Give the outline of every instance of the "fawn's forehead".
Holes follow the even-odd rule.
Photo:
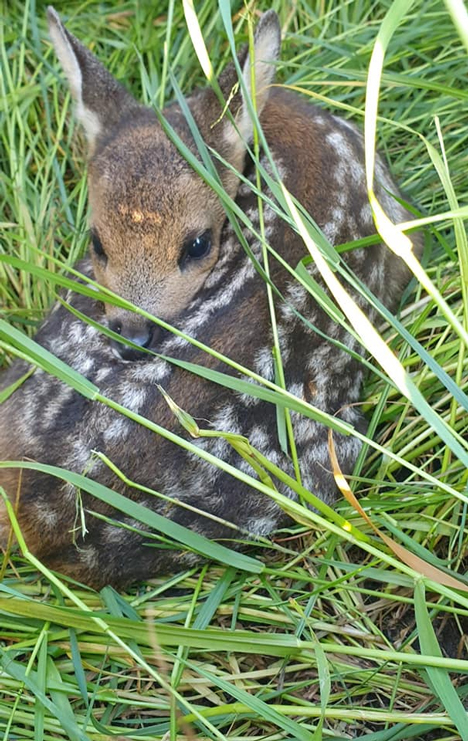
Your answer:
[[[200,181],[198,177],[179,153],[156,122],[151,125],[124,128],[116,133],[112,138],[100,146],[90,161],[89,170],[90,188],[99,198],[110,202],[117,209],[120,204],[120,211],[131,215],[135,211],[137,221],[138,205],[143,210],[159,211],[175,206],[192,188],[196,188]]]
[[[120,234],[126,245],[126,251],[131,251],[128,240],[135,236],[134,243],[142,253],[148,250],[153,253],[155,240],[163,244],[168,258],[173,250],[175,260],[180,257],[180,244],[191,235],[202,233],[208,229],[216,230],[225,217],[221,203],[213,191],[189,165],[156,121],[121,128],[98,147],[89,164],[89,189],[92,225],[106,243],[107,251],[112,250],[111,242]],[[179,130],[187,144],[191,145],[185,132]]]
[[[224,217],[222,206],[213,192],[192,169],[157,124],[122,131],[99,147],[90,161],[89,167],[91,222],[110,255],[124,254],[131,260],[141,257],[155,259],[160,251],[167,261],[180,259],[181,246],[188,237],[197,235],[216,226]]]

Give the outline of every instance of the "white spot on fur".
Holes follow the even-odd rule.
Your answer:
[[[85,328],[83,324],[78,322],[74,322],[68,326],[68,333],[67,342],[78,345],[82,343],[84,339]]]
[[[129,434],[130,428],[129,422],[126,418],[120,417],[119,418],[110,423],[106,428],[103,433],[103,440],[106,445],[116,441],[120,441]]]
[[[277,523],[275,519],[271,517],[263,517],[257,519],[253,518],[248,520],[247,525],[247,530],[253,535],[258,537],[263,536],[267,536],[276,529]]]
[[[229,443],[225,439],[220,437],[221,438],[211,439],[211,443],[205,447],[209,448],[209,452],[216,457],[224,460],[228,457],[231,447]]]
[[[98,560],[98,551],[94,546],[88,545],[77,550],[77,554],[78,554],[81,561],[88,566],[93,567],[97,566]]]
[[[103,530],[103,540],[108,543],[118,543],[122,541],[125,531],[120,527],[109,524],[106,524]]]
[[[371,207],[369,203],[366,203],[361,209],[360,213],[360,217],[363,223],[367,225],[372,223],[372,211]]]
[[[345,205],[347,199],[346,190],[345,192],[346,184],[347,172],[346,168],[343,163],[340,162],[335,168],[333,172],[334,177],[338,186],[339,186],[340,190],[338,190],[338,200],[341,205]]]
[[[168,378],[171,374],[171,366],[163,360],[156,359],[145,363],[136,363],[130,370],[129,377],[133,380],[144,383],[151,384],[156,384]]]
[[[314,125],[317,125],[321,127],[327,123],[328,123],[323,116],[318,115],[314,115],[313,118]]]
[[[145,405],[147,397],[146,389],[144,387],[138,386],[130,382],[123,382],[118,386],[117,393],[117,397],[121,405],[124,406],[131,411],[138,412]]]
[[[100,368],[97,372],[95,378],[96,383],[99,384],[104,382],[108,380],[114,372],[112,368],[104,367],[105,368]]]
[[[354,154],[352,149],[349,143],[343,134],[338,131],[339,130],[335,130],[327,134],[326,139],[328,143],[332,145],[338,155],[344,162],[348,162],[354,159]]]
[[[59,336],[54,338],[49,339],[48,345],[48,349],[54,354],[58,356],[63,356],[67,350],[69,345],[68,341],[63,339]]]
[[[255,353],[254,368],[257,373],[267,380],[273,380],[274,376],[274,366],[272,352],[270,347],[262,347]]]
[[[36,520],[41,523],[41,528],[52,529],[56,525],[58,518],[58,512],[54,509],[48,508],[47,503],[41,500],[34,503],[33,507],[35,514]]]
[[[338,224],[334,221],[330,221],[323,225],[322,230],[324,234],[330,242],[331,244],[335,244],[338,234]]]
[[[349,170],[352,178],[356,187],[364,187],[365,183],[365,173],[364,169],[363,164],[356,159],[350,159],[348,163]]]
[[[269,447],[271,442],[266,427],[261,425],[257,425],[248,432],[248,438],[251,444],[256,448],[262,451]]]
[[[42,401],[41,408],[41,412],[38,420],[43,428],[50,428],[63,413],[65,404],[72,399],[75,392],[72,388],[60,384],[55,386],[55,393],[53,399],[46,404]]]
[[[211,420],[211,425],[214,430],[219,430],[238,434],[242,434],[238,422],[238,417],[236,409],[233,404],[228,404],[220,409],[217,413]]]
[[[246,407],[252,407],[260,403],[260,398],[251,396],[247,393],[236,392],[236,396],[239,401]],[[258,386],[258,384],[253,381],[250,377],[243,375],[242,374],[241,379],[246,382],[253,386]]]

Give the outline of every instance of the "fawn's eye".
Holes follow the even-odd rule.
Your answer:
[[[91,239],[95,255],[102,261],[107,261],[107,256],[104,249],[101,241],[97,232],[93,229],[91,232]]]
[[[211,251],[211,231],[208,230],[198,236],[187,240],[184,245],[184,254],[191,259],[199,259],[206,256]]]

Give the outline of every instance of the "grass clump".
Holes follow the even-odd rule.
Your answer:
[[[305,525],[280,532],[272,544],[260,544],[248,554],[265,566],[258,571],[211,563],[168,578],[157,578],[123,596],[108,587],[98,594],[59,580],[30,557],[5,559],[0,587],[0,728],[4,739],[213,739],[366,739],[370,741],[468,739],[467,670],[468,595],[449,581],[466,574],[467,469],[464,460],[468,436],[466,343],[468,256],[463,222],[467,189],[466,129],[460,112],[466,100],[466,51],[446,5],[439,1],[370,4],[355,0],[341,4],[330,2],[277,4],[284,32],[283,61],[277,78],[330,108],[363,121],[369,65],[378,34],[387,44],[382,75],[369,80],[370,92],[378,92],[377,143],[391,163],[396,179],[414,203],[426,233],[425,276],[414,282],[399,320],[379,328],[413,383],[404,390],[383,372],[368,379],[365,404],[369,422],[369,442],[351,478],[362,509],[343,499],[338,506],[339,523],[311,514]],[[0,146],[2,159],[0,297],[2,318],[30,335],[53,299],[55,283],[18,268],[17,258],[52,275],[73,264],[87,246],[84,144],[69,115],[70,103],[45,34],[45,6],[12,1],[3,7]],[[185,93],[204,80],[179,3],[104,3],[71,1],[55,3],[74,31],[143,102],[160,105],[177,94],[174,79]],[[205,0],[195,10],[216,74],[231,57],[222,18],[227,3]],[[246,10],[237,4],[230,9],[237,43],[247,40]],[[8,363],[10,336],[4,331],[0,345]]]

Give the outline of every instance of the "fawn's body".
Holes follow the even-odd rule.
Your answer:
[[[104,405],[88,400],[38,369],[1,407],[0,458],[15,460],[29,458],[83,473],[210,538],[244,539],[246,534],[267,535],[288,518],[269,497]],[[281,449],[278,438],[275,406],[210,382],[159,359],[128,363],[132,351],[116,351],[107,338],[57,305],[39,331],[35,339],[95,383],[103,394],[175,433],[184,434],[157,387],[159,383],[181,408],[215,429],[241,433],[268,458],[293,475],[292,461]],[[310,213],[333,245],[375,233],[366,193],[362,137],[353,126],[287,92],[275,89],[263,103],[261,124],[283,183]],[[132,521],[86,494],[81,494],[84,508],[121,521],[131,528],[121,528],[87,513],[84,538],[77,515],[77,493],[73,487],[34,471],[22,471],[18,516],[28,547],[52,567],[98,587],[108,582],[118,585],[190,564],[194,555],[153,546],[139,521]],[[141,296],[147,291],[148,300],[131,298],[142,307],[168,319],[187,334],[270,380],[275,380],[270,319],[265,284],[231,228],[213,205],[213,224],[199,224],[195,233],[208,233],[217,250],[214,261],[194,281],[196,288],[178,302],[172,276],[164,285],[173,297],[171,311],[162,312],[142,278],[146,256],[137,255]],[[313,405],[362,429],[358,403],[363,373],[359,362],[314,331],[313,327],[358,352],[358,343],[328,317],[279,262],[270,258],[271,279],[286,300],[275,299],[287,388]],[[158,211],[152,196],[150,161],[156,162],[160,130],[155,115],[140,107],[132,111],[131,122],[120,124],[115,148],[113,138],[92,141],[91,177],[107,155],[107,177],[118,165],[119,140],[134,142],[128,176],[136,179],[136,189],[114,190],[114,207],[102,192],[102,170],[92,188],[91,203],[99,225],[95,238],[94,271],[108,287],[119,289],[102,271],[109,269],[107,222],[112,209],[125,226],[131,244],[146,244],[142,224]],[[234,374],[229,367],[180,338],[157,329],[139,337],[149,326],[126,312],[117,317],[94,300],[73,293],[66,299],[90,317],[110,324],[133,340],[162,354]],[[292,418],[303,484],[323,500],[332,503],[336,492],[330,469],[326,427],[293,412]],[[387,248],[379,244],[347,253],[346,260],[353,271],[387,306],[395,306],[409,277],[403,265]],[[264,218],[267,242],[294,268],[305,255],[303,240],[266,204]],[[259,232],[258,198],[249,187],[222,170],[222,182]],[[188,100],[204,138],[214,137],[209,126],[220,117],[211,91],[201,91]],[[387,191],[398,192],[380,160],[376,169],[380,201],[394,222],[406,220],[409,215]],[[253,470],[223,438],[197,440],[195,444],[253,476]],[[351,436],[334,435],[338,458],[344,473],[351,472],[361,444]],[[93,451],[103,451],[129,479],[175,500],[162,499],[127,486],[102,461],[91,456]],[[197,178],[168,143],[162,169],[178,168],[178,178]],[[168,108],[166,117],[184,141],[191,143],[184,117],[176,106]],[[0,482],[14,501],[18,486],[18,471],[0,468]],[[3,387],[25,372],[26,366],[18,361],[3,377]],[[261,262],[261,245],[247,229],[243,230],[254,256]],[[254,181],[255,168],[249,158],[243,167],[245,176]],[[190,276],[191,267],[179,259],[180,272]],[[94,275],[89,259],[80,266],[87,275]],[[236,78],[228,71],[224,77],[227,91]],[[180,203],[169,194],[167,208],[180,208]],[[255,46],[261,48],[262,34],[259,29]],[[5,533],[8,526],[6,515],[0,515]],[[201,120],[203,107],[212,116]],[[235,157],[242,170],[243,154]],[[293,309],[308,319],[308,327]],[[226,158],[226,142],[219,148]],[[203,510],[217,519],[203,516]]]

